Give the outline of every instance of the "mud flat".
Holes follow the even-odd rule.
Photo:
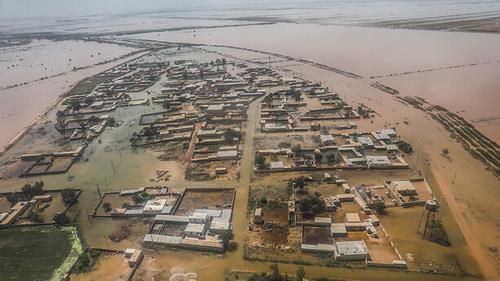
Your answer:
[[[430,102],[437,104],[469,120],[476,128],[494,141],[500,143],[500,114],[498,110],[498,104],[500,104],[500,96],[498,92],[500,88],[500,81],[498,78],[499,63],[491,63],[466,67],[428,72],[424,72],[405,75],[388,77],[380,80],[384,85],[397,89],[402,96],[414,96],[423,98]]]
[[[373,24],[377,26],[395,28],[418,29],[433,30],[476,32],[500,33],[500,15],[497,11],[492,13],[467,15],[451,17],[425,18],[403,20],[385,21]]]

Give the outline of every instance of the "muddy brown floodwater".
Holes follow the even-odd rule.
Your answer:
[[[106,60],[112,60],[136,50],[136,49],[115,45],[68,41],[56,42],[37,41],[25,47],[5,48],[0,49],[0,54],[7,53],[6,60],[1,63],[0,80],[0,125],[2,132],[0,136],[0,150],[21,131],[28,126],[57,101],[57,98],[69,90],[79,81],[87,77],[98,73],[132,58],[132,57],[120,59],[103,64],[95,65]],[[3,88],[24,82],[28,83],[12,88]],[[85,67],[73,72],[72,67]],[[68,64],[68,58],[72,58],[72,63]],[[47,79],[39,80],[46,76],[52,76]],[[8,66],[14,63],[14,67]]]

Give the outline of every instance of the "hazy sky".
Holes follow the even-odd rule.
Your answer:
[[[0,0],[0,18],[16,18],[65,16],[100,15],[119,14],[160,10],[186,9],[195,8],[214,8],[222,6],[232,6],[236,7],[250,3],[254,4],[260,2],[286,3],[293,2],[303,2],[303,0],[274,0],[270,1],[260,0]]]

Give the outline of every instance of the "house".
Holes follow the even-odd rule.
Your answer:
[[[376,215],[374,214],[372,214],[368,216],[368,220],[370,221],[373,226],[377,226],[380,225],[380,221]]]
[[[224,113],[224,109],[225,105],[223,104],[212,104],[208,106],[206,110],[208,114],[219,114]]]
[[[220,160],[235,160],[238,158],[238,154],[237,150],[225,150],[223,151],[218,151],[216,154],[217,159]]]
[[[337,197],[340,202],[353,202],[354,200],[355,195],[351,193],[346,193],[342,194],[338,194]]]
[[[52,200],[52,196],[48,194],[44,194],[46,195],[37,195],[32,197],[32,200],[35,200],[41,202],[48,202]]]
[[[139,265],[143,258],[143,254],[142,250],[137,249],[136,248],[130,257],[128,261],[129,267],[133,268],[138,266]]]
[[[145,213],[146,212],[162,212],[162,211],[166,205],[167,201],[167,199],[153,199],[148,201],[147,200],[146,204],[143,209]]]
[[[383,168],[390,167],[392,166],[392,162],[390,160],[387,156],[379,155],[367,155],[366,158],[368,167],[371,168]]]
[[[254,212],[254,223],[257,224],[263,224],[264,222],[264,220],[262,208],[256,208]]]
[[[205,213],[194,213],[190,215],[188,219],[189,219],[189,223],[204,224],[208,221],[208,215]]]
[[[215,173],[219,175],[222,174],[227,174],[227,168],[225,167],[216,167],[215,169]]]
[[[328,146],[335,145],[335,138],[331,135],[320,135],[320,140],[323,146]]]
[[[285,168],[283,162],[281,161],[275,161],[270,163],[270,169],[272,170],[276,170]]]
[[[404,180],[402,181],[393,181],[392,184],[395,190],[395,191],[404,196],[418,195],[416,189],[413,184],[409,181],[408,180]]]
[[[192,222],[188,223],[185,229],[184,228],[184,232],[187,236],[194,237],[199,237],[205,234],[207,227],[208,226],[204,223],[190,223]]]
[[[332,223],[331,226],[331,232],[333,237],[347,237],[347,231],[346,227],[344,223]]]
[[[368,250],[366,245],[362,239],[358,241],[340,241],[335,243],[335,258],[339,260],[349,261],[362,260],[366,260],[368,257]]]
[[[374,144],[373,140],[369,137],[360,136],[359,138],[358,136],[358,141],[362,146],[366,147],[370,148],[368,147],[373,147],[374,145]]]
[[[315,224],[322,225],[331,225],[332,221],[330,217],[315,217],[314,222]]]
[[[335,196],[329,196],[325,198],[324,197],[325,207],[327,211],[334,211],[339,207],[341,206],[340,200]]]

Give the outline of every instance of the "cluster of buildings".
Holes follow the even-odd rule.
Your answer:
[[[182,248],[196,250],[218,252],[224,252],[227,241],[226,235],[231,232],[232,222],[232,215],[235,192],[235,189],[220,188],[202,189],[190,188],[185,190],[181,198],[181,202],[170,216],[162,214],[156,215],[148,233],[144,236],[143,243],[148,247],[167,247]],[[214,199],[210,201],[196,200],[197,196],[206,196]]]
[[[318,134],[320,146],[316,148],[300,148],[300,151],[295,151],[291,148],[283,148],[258,150],[256,153],[266,157],[267,166],[256,167],[257,171],[278,171],[328,169],[336,168],[341,169],[356,169],[360,168],[369,169],[397,169],[409,167],[399,151],[398,144],[401,140],[394,129],[382,129],[375,132],[344,134]]]

